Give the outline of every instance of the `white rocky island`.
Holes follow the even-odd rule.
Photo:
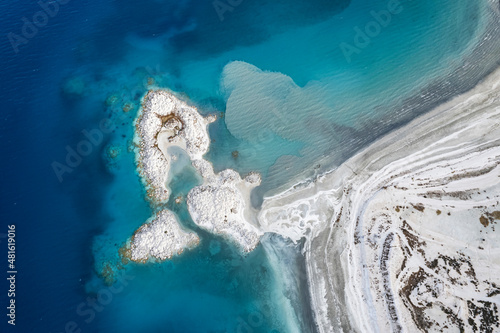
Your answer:
[[[296,240],[306,237],[305,252],[313,311],[320,332],[500,332],[499,308],[500,304],[500,231],[497,226],[500,216],[500,71],[468,93],[453,100],[375,143],[330,173],[318,178],[315,182],[304,183],[284,193],[265,200],[259,218],[263,230],[279,233]]]
[[[130,251],[128,253],[129,259],[138,262],[145,262],[150,259],[163,260],[172,258],[175,255],[181,254],[184,250],[193,248],[199,244],[199,238],[195,233],[184,230],[180,225],[175,215],[171,212],[167,210],[162,210],[137,230],[132,237],[129,246]]]
[[[136,133],[135,140],[138,171],[147,191],[147,198],[157,212],[155,217],[137,230],[128,242],[123,253],[133,261],[143,262],[149,259],[164,260],[182,252],[183,249],[192,248],[199,243],[199,238],[195,233],[184,230],[174,214],[163,207],[170,197],[169,181],[171,162],[177,158],[169,148],[175,146],[186,152],[192,164],[203,180],[203,184],[192,189],[188,194],[187,201],[189,211],[195,224],[208,231],[222,236],[235,243],[244,251],[251,251],[256,247],[262,234],[255,225],[256,219],[250,204],[250,191],[260,184],[260,175],[253,173],[242,179],[238,173],[229,169],[215,175],[212,165],[202,157],[209,149],[210,140],[207,129],[208,124],[216,119],[212,116],[204,117],[193,107],[180,100],[171,93],[164,90],[152,90],[144,97],[142,107],[136,121]]]
[[[149,200],[155,203],[165,203],[169,199],[168,179],[171,160],[173,158],[168,151],[169,147],[176,146],[186,151],[192,161],[199,160],[208,150],[210,142],[207,130],[207,125],[216,119],[212,117],[203,118],[195,108],[178,99],[172,94],[163,90],[152,90],[144,97],[141,110],[136,121],[136,130],[135,143],[139,147],[136,155],[139,173],[147,190]]]
[[[200,172],[205,180],[203,185],[196,187],[190,191],[187,198],[189,211],[196,224],[212,233],[219,234],[234,242],[247,252],[253,250],[257,245],[262,234],[254,224],[250,223],[254,215],[252,211],[250,200],[250,193],[252,189],[260,184],[260,175],[252,173],[242,179],[236,171],[229,169],[223,171],[218,174],[214,174],[212,167],[208,162],[204,161],[197,161],[194,165]]]

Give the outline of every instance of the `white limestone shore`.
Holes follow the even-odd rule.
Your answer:
[[[313,311],[319,332],[459,332],[499,332],[500,280],[500,230],[495,230],[500,214],[500,71],[496,71],[469,93],[458,97],[383,138],[347,161],[337,169],[311,182],[299,184],[284,193],[265,199],[258,219],[263,232],[275,232],[295,240],[306,238],[304,249]]]
[[[203,180],[203,184],[194,188],[188,193],[187,202],[190,215],[196,225],[212,233],[220,235],[235,243],[244,251],[248,252],[256,248],[262,234],[256,226],[255,216],[250,203],[250,194],[252,189],[260,184],[260,176],[253,172],[243,179],[236,171],[228,169],[215,175],[212,165],[202,157],[208,150],[210,142],[207,126],[216,119],[212,116],[204,117],[195,109],[165,90],[150,90],[144,98],[142,108],[136,121],[136,132],[135,141],[137,148],[137,159],[138,171],[147,190],[147,197],[153,206],[157,207],[168,202],[170,195],[168,184],[171,161],[176,157],[170,153],[169,147],[175,146],[184,150]],[[163,209],[152,223],[141,227],[132,238],[130,247],[132,260],[142,261],[149,256],[164,260],[182,248],[191,248],[200,241],[195,234],[183,234],[178,222],[170,211]]]

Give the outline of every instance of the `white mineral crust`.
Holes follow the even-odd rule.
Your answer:
[[[153,218],[137,230],[131,240],[131,260],[143,262],[151,258],[162,260],[169,259],[173,256],[182,253],[184,249],[195,247],[199,242],[199,238],[195,233],[186,231],[181,228],[175,215],[171,212],[167,210],[162,210]]]

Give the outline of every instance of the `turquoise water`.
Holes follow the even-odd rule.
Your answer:
[[[166,66],[175,70],[177,74],[174,80],[191,99],[203,106],[206,102],[225,109],[225,124],[233,141],[221,138],[224,143],[214,146],[209,154],[217,169],[235,166],[229,157],[231,151],[239,150],[239,164],[241,172],[257,170],[266,176],[263,188],[270,190],[290,181],[291,175],[295,175],[327,156],[342,156],[351,153],[354,143],[345,152],[346,141],[362,140],[366,125],[389,117],[392,106],[415,93],[431,80],[454,69],[449,63],[458,62],[468,52],[482,31],[487,9],[485,2],[467,1],[436,3],[432,1],[402,1],[399,6],[400,13],[391,15],[390,22],[371,38],[369,44],[347,59],[340,46],[345,42],[355,47],[356,27],[364,30],[374,19],[373,12],[387,11],[389,1],[352,1],[342,13],[324,18],[315,24],[290,26],[276,33],[265,25],[259,25],[259,30],[269,30],[266,39],[257,44],[243,45],[210,54],[203,58],[172,46],[166,46],[172,56]],[[218,40],[217,36],[210,36],[202,45]],[[238,6],[235,15],[242,15]],[[395,122],[398,116],[391,114]],[[242,3],[241,11],[247,10]]]
[[[176,213],[182,225],[196,231],[202,239],[200,246],[180,256],[162,263],[137,264],[129,263],[124,265],[118,254],[119,248],[150,215],[150,209],[145,200],[145,192],[135,171],[134,155],[123,149],[116,159],[106,161],[114,179],[108,190],[105,204],[109,213],[104,232],[93,240],[94,269],[96,274],[86,284],[85,291],[98,300],[113,286],[119,286],[121,292],[113,293],[113,301],[103,306],[105,315],[97,317],[95,325],[103,330],[114,328],[117,321],[123,321],[120,332],[249,332],[253,330],[265,332],[294,332],[300,326],[289,299],[283,294],[286,290],[281,282],[282,278],[268,260],[268,255],[261,245],[252,253],[244,255],[233,245],[196,227],[189,216],[185,199],[190,189],[200,183],[201,179],[189,162],[188,156],[179,149],[171,148],[180,156],[172,165],[169,184],[172,195],[165,207]],[[179,205],[174,201],[179,195],[184,199]],[[102,273],[107,267],[112,269],[112,274]]]
[[[233,168],[244,174],[251,171],[261,171],[264,181],[260,194],[301,177],[301,173],[317,169],[320,162],[332,165],[352,154],[352,146],[362,147],[365,125],[397,116],[391,113],[391,107],[415,93],[434,79],[454,70],[449,64],[467,55],[484,27],[484,3],[473,1],[437,3],[430,1],[402,1],[386,26],[370,39],[370,44],[347,57],[339,45],[355,45],[356,27],[365,28],[374,18],[372,11],[380,13],[388,8],[388,1],[360,1],[351,1],[347,8],[336,15],[324,14],[315,19],[295,21],[270,10],[274,5],[242,3],[221,22],[213,22],[212,32],[203,29],[203,22],[184,24],[181,33],[169,32],[154,38],[130,34],[125,37],[127,45],[123,63],[113,65],[105,71],[121,82],[123,95],[130,89],[129,65],[142,65],[143,69],[135,72],[138,87],[148,77],[153,77],[157,86],[172,89],[198,107],[202,114],[215,113],[220,117],[210,128],[212,144],[207,156],[217,170]],[[96,272],[100,272],[103,265],[110,264],[118,276],[123,272],[136,277],[109,307],[109,315],[102,318],[102,327],[112,327],[114,321],[128,317],[125,332],[143,331],[146,322],[148,332],[298,332],[312,329],[298,306],[292,302],[300,292],[296,283],[286,284],[271,263],[269,244],[244,257],[230,244],[196,228],[188,215],[185,203],[175,204],[173,198],[186,195],[200,180],[185,157],[176,162],[170,184],[172,195],[167,207],[176,213],[183,225],[198,232],[202,239],[200,247],[164,263],[142,265],[127,264],[123,270],[116,250],[149,216],[143,190],[133,170],[131,153],[125,153],[122,169],[116,172],[107,205],[111,218],[103,237],[95,239]],[[88,290],[106,287],[102,282],[88,284]],[[259,21],[250,20],[247,11],[258,14]],[[244,30],[243,17],[255,36]],[[293,281],[292,269],[285,274]],[[294,256],[295,250],[291,248],[287,255]],[[350,140],[349,151],[344,148]]]
[[[218,171],[231,167],[243,174],[259,170],[264,182],[253,194],[256,207],[263,197],[299,180],[334,167],[383,134],[411,119],[430,105],[467,88],[494,66],[499,50],[499,38],[486,38],[479,53],[475,46],[498,19],[487,1],[470,0],[422,1],[345,0],[329,1],[244,0],[224,13],[222,21],[211,1],[142,1],[100,2],[88,0],[81,3],[72,2],[17,54],[1,62],[3,81],[10,83],[5,92],[7,114],[2,136],[18,145],[9,146],[5,160],[14,167],[6,171],[5,221],[19,221],[23,244],[31,244],[19,256],[27,265],[20,289],[25,296],[23,331],[61,332],[70,320],[85,332],[315,332],[308,307],[299,247],[270,234],[255,251],[244,256],[232,245],[193,226],[184,201],[176,205],[174,198],[183,197],[201,180],[184,155],[174,163],[170,181],[172,196],[166,206],[177,214],[182,224],[200,234],[201,246],[167,262],[145,264],[123,263],[118,252],[127,240],[159,207],[150,207],[136,170],[132,143],[135,119],[142,97],[149,88],[166,88],[174,91],[204,114],[218,114],[218,120],[209,127],[212,144],[206,156]],[[93,130],[109,118],[116,126],[78,167],[60,183],[50,166],[54,160],[64,161],[67,146],[75,147],[83,138],[82,129]],[[18,18],[39,9],[20,6],[6,11],[5,31],[20,31]],[[419,91],[439,78],[445,81],[427,95]],[[423,106],[416,112],[401,112],[405,104]],[[33,160],[46,167],[37,175],[32,170]],[[1,56],[12,53],[10,44],[4,40]],[[101,306],[91,310],[80,303],[98,301]],[[359,29],[372,31],[361,41],[356,39]],[[345,45],[357,49],[346,57]],[[386,19],[376,27],[377,15]],[[119,155],[110,159],[109,147]],[[395,5],[389,19],[385,11]]]
[[[142,74],[154,77],[157,85],[180,92],[204,114],[215,113],[220,117],[210,128],[212,143],[207,158],[213,162],[216,169],[233,168],[244,174],[251,171],[261,171],[264,181],[260,194],[298,178],[299,173],[312,170],[329,155],[329,166],[352,154],[352,145],[362,147],[365,124],[398,116],[390,113],[392,106],[415,93],[432,80],[453,70],[450,63],[467,55],[484,27],[484,2],[470,1],[437,3],[432,1],[402,1],[386,26],[370,39],[370,44],[346,58],[340,44],[345,43],[355,46],[356,27],[365,28],[374,18],[372,11],[380,13],[388,8],[388,1],[351,1],[347,8],[336,15],[321,15],[316,19],[295,22],[270,10],[271,5],[258,6],[244,3],[227,16],[224,22],[215,22],[215,32],[210,33],[194,23],[185,25],[185,33],[150,38],[128,35],[127,63],[144,64],[159,61]],[[166,207],[177,213],[182,223],[198,232],[203,239],[200,247],[164,264],[128,265],[125,271],[137,276],[124,296],[112,304],[112,313],[131,318],[138,312],[143,313],[143,319],[129,319],[127,331],[138,331],[146,321],[151,331],[186,332],[299,332],[311,329],[296,304],[291,303],[298,293],[297,284],[281,284],[267,257],[271,250],[261,247],[244,257],[228,243],[195,228],[184,204],[173,204],[173,197],[184,196],[199,180],[194,171],[180,166],[172,178],[172,198]],[[121,211],[108,227],[108,244],[121,244],[147,217],[147,213],[137,216],[137,206],[144,194],[138,187],[133,199],[109,202],[109,211]],[[127,170],[115,180],[116,184],[137,183],[132,170]],[[258,31],[256,40],[246,40],[252,37],[238,20],[244,16],[250,31]],[[104,246],[96,253],[109,253],[116,255],[116,247]],[[245,16],[252,10],[258,13],[260,21]],[[260,319],[249,326],[249,319],[256,316]],[[123,70],[113,68],[108,70],[125,75]],[[119,187],[110,193],[123,193]],[[229,39],[237,39],[230,48]],[[106,316],[105,321],[119,319]],[[350,140],[349,150],[343,149]],[[238,158],[231,154],[238,150]],[[293,277],[293,269],[286,274]]]
[[[416,93],[433,79],[448,74],[472,48],[483,31],[489,8],[484,2],[465,0],[457,2],[407,1],[395,2],[398,14],[393,14],[372,38],[368,36],[369,44],[346,56],[341,46],[347,44],[356,47],[357,28],[364,31],[376,20],[373,13],[387,12],[390,1],[372,1],[358,0],[336,6],[324,4],[326,12],[314,19],[300,19],[301,13],[272,11],[278,8],[284,9],[284,5],[243,3],[227,14],[222,22],[213,17],[186,20],[184,24],[152,37],[131,32],[124,36],[123,62],[112,64],[103,71],[105,76],[113,77],[113,85],[124,89],[129,85],[131,71],[137,76],[155,76],[156,85],[180,92],[203,113],[225,113],[224,118],[210,130],[214,141],[209,156],[217,170],[232,167],[241,172],[260,171],[265,178],[261,193],[278,188],[327,157],[326,165],[338,164],[341,160],[335,157],[349,155],[357,141],[363,142],[363,132],[370,123],[391,119],[397,123],[398,115],[393,115],[393,106]],[[230,158],[233,151],[239,151],[238,159]],[[145,88],[139,86],[130,90],[141,91]],[[261,21],[251,21],[252,14]],[[245,29],[242,20],[249,24]]]

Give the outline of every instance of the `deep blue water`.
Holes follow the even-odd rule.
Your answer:
[[[178,92],[205,113],[226,113],[209,131],[214,141],[208,156],[217,170],[232,167],[243,173],[258,169],[263,175],[266,192],[307,170],[313,170],[316,162],[328,154],[345,157],[363,146],[363,132],[367,123],[392,116],[384,113],[385,107],[412,93],[430,77],[446,72],[449,63],[463,54],[481,31],[482,1],[402,1],[403,11],[358,55],[347,61],[338,44],[354,40],[353,26],[364,26],[373,19],[369,11],[386,9],[387,1],[349,0],[327,1],[245,1],[224,13],[222,22],[211,1],[70,1],[15,53],[7,36],[10,31],[22,35],[23,17],[30,19],[41,8],[34,2],[23,1],[0,3],[0,52],[2,119],[0,130],[2,165],[0,250],[2,276],[6,275],[6,225],[16,224],[17,307],[16,330],[6,324],[5,315],[1,313],[1,332],[65,332],[74,326],[84,332],[307,332],[309,326],[292,307],[290,292],[263,246],[245,257],[223,240],[199,231],[202,241],[200,247],[164,264],[131,265],[121,269],[117,249],[151,214],[139,179],[135,173],[133,154],[126,150],[133,133],[132,121],[149,82]],[[67,147],[75,150],[85,137],[82,131],[96,129],[104,119],[111,119],[117,128],[92,147],[92,152],[59,180],[53,168],[53,162],[66,163]],[[185,194],[196,182],[196,176],[184,169],[172,183],[174,193]],[[107,264],[119,278],[112,289],[100,275]],[[170,205],[186,226],[194,228],[184,206]],[[112,163],[104,155],[110,144],[121,149],[120,157]],[[100,297],[105,304],[90,311],[90,303]],[[3,309],[7,286],[3,278],[0,292]],[[133,107],[128,113],[121,110],[127,102]],[[240,151],[238,160],[231,156],[234,150]],[[348,139],[349,152],[341,150]],[[437,37],[441,47],[435,47]]]

